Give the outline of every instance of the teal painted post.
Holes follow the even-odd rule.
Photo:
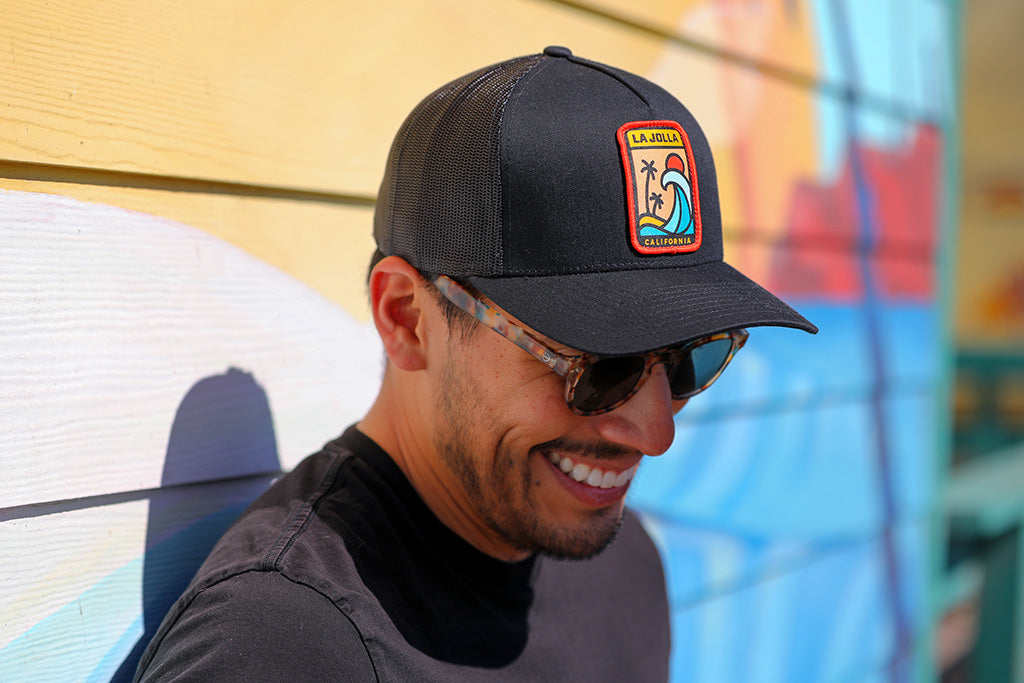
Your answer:
[[[983,576],[979,605],[977,638],[969,662],[973,680],[983,683],[1021,683],[1024,679],[1024,581],[1024,443],[967,463],[956,469],[945,496],[953,536],[984,548],[977,556]]]
[[[963,8],[961,0],[948,0],[947,40],[950,47],[949,67],[950,103],[941,123],[943,146],[943,191],[939,193],[941,219],[936,254],[936,291],[939,323],[936,365],[939,369],[936,382],[934,407],[936,431],[935,436],[933,504],[929,519],[930,598],[922,603],[925,613],[920,622],[928,632],[924,633],[920,647],[916,648],[917,662],[915,669],[918,682],[927,683],[938,680],[936,668],[935,633],[943,614],[947,583],[946,561],[948,532],[945,495],[952,459],[953,430],[952,425],[952,390],[954,375],[954,346],[952,337],[955,293],[955,258],[958,236],[958,218],[960,214],[960,145],[961,129],[960,104],[962,96],[962,42]]]
[[[1024,630],[1021,623],[1021,605],[1024,559],[1024,547],[1019,520],[1010,530],[992,540],[983,555],[984,579],[981,597],[978,637],[971,659],[970,669],[974,680],[989,683],[1009,683],[1022,681],[1021,661],[1017,653],[1024,652]]]

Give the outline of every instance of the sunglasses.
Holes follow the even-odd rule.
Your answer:
[[[523,329],[510,321],[497,310],[474,296],[451,278],[440,274],[432,283],[453,304],[539,360],[566,380],[564,397],[568,406],[574,413],[585,416],[594,416],[616,409],[637,393],[656,365],[664,364],[673,400],[690,398],[708,388],[721,374],[736,353],[746,342],[749,335],[745,329],[737,329],[693,340],[672,348],[640,354],[611,356],[586,353],[578,355],[564,355],[552,350]]]

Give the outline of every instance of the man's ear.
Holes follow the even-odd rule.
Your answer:
[[[423,280],[418,271],[402,258],[395,256],[387,256],[377,263],[370,275],[369,284],[371,310],[376,327],[390,361],[400,368],[409,371],[421,370],[426,366],[425,321],[422,306],[426,292],[423,287]]]

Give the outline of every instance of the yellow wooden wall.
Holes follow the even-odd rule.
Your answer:
[[[407,112],[430,90],[469,70],[516,55],[538,52],[547,44],[565,44],[581,55],[620,66],[708,96],[691,102],[721,148],[744,109],[722,97],[715,84],[737,63],[762,61],[760,52],[770,53],[770,62],[806,81],[814,80],[809,21],[796,30],[781,22],[779,2],[735,11],[732,19],[712,10],[715,3],[663,0],[642,5],[622,0],[559,2],[539,0],[388,2],[221,0],[214,2],[50,2],[7,0],[0,27],[0,188],[59,194],[168,217],[216,235],[300,279],[354,313],[365,316],[360,272],[372,247],[369,228],[373,202],[391,138]],[[740,67],[731,78],[758,79],[757,72]],[[711,58],[724,42],[732,62]]]

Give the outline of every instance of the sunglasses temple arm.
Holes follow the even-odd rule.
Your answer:
[[[571,369],[572,365],[569,359],[549,349],[531,336],[524,330],[507,319],[498,311],[472,295],[456,282],[444,275],[439,275],[433,282],[448,300],[475,318],[483,325],[493,330],[539,360],[552,370],[562,376],[566,376]]]
[[[564,377],[572,367],[570,361],[544,346],[520,327],[509,321],[501,313],[479,300],[472,298],[472,314],[483,324],[503,336],[517,346],[543,363],[553,371]]]

